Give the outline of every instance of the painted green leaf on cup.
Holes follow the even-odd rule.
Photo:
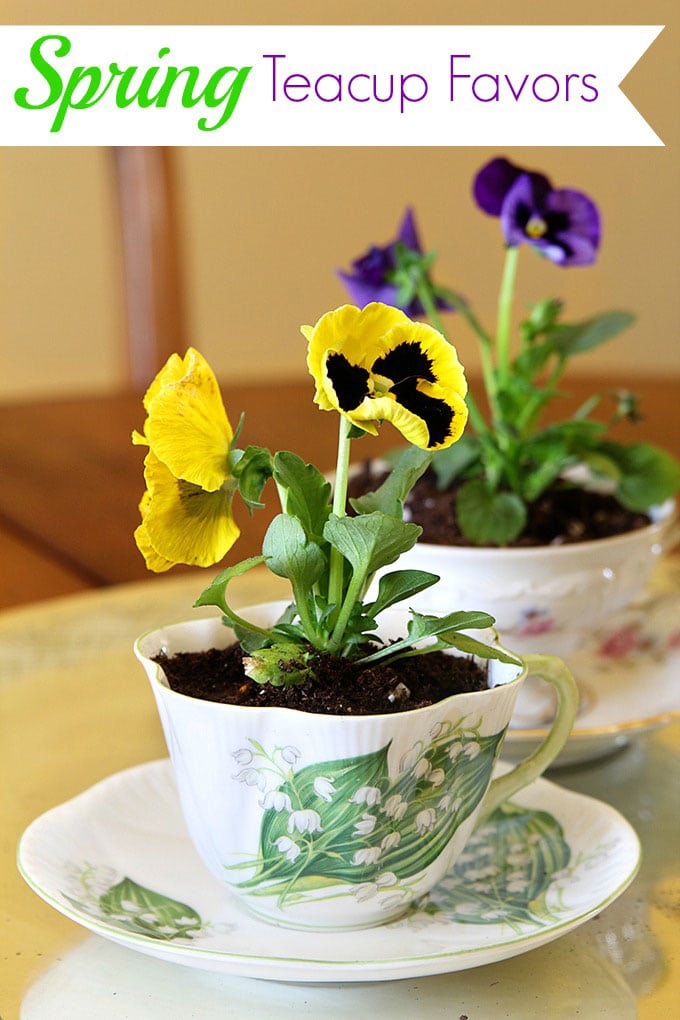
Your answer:
[[[419,741],[400,760],[396,777],[388,772],[388,745],[371,754],[315,764],[290,773],[284,782],[266,795],[255,874],[239,884],[255,895],[279,895],[280,903],[326,885],[345,883],[355,886],[372,882],[401,882],[426,869],[442,852],[462,822],[472,814],[486,790],[504,733],[481,737],[475,729],[459,729],[443,722],[440,734],[426,745]],[[246,860],[236,867],[253,867]]]
[[[280,786],[278,792],[290,801],[290,810],[269,810],[264,813],[260,837],[261,863],[256,876],[242,884],[246,887],[253,887],[272,880],[287,883],[293,878],[298,881],[310,876],[345,881],[359,881],[356,867],[352,868],[351,859],[362,844],[354,838],[355,826],[366,809],[350,799],[362,788],[383,790],[387,782],[387,746],[373,754],[317,764],[302,769]],[[288,843],[280,844],[280,840],[291,841],[299,849],[299,853],[286,848]]]
[[[456,922],[471,924],[508,924],[514,927],[541,923],[553,915],[546,901],[547,890],[557,874],[568,866],[571,854],[559,822],[547,812],[527,809],[508,803],[501,806],[471,838],[453,870],[429,896],[430,904]]]

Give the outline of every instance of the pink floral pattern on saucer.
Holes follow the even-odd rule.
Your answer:
[[[548,611],[549,610],[533,608],[523,612],[522,617],[523,621],[516,630],[517,634],[521,636],[534,636],[544,634],[550,632],[555,629],[556,625],[555,621]]]
[[[608,631],[601,631],[597,637],[595,653],[598,657],[623,663],[649,656],[653,659],[658,659],[673,650],[680,648],[680,630],[675,619],[669,617],[669,599],[663,595],[655,598],[650,598],[623,614],[618,614],[614,627]],[[677,611],[677,603],[673,600],[672,610]]]

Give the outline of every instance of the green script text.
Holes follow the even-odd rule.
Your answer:
[[[19,87],[13,96],[17,105],[25,109],[37,110],[57,106],[50,132],[59,132],[69,109],[81,110],[93,107],[111,91],[117,108],[125,108],[135,104],[142,108],[167,106],[176,84],[181,93],[181,106],[187,109],[202,103],[209,110],[222,108],[214,123],[208,124],[208,117],[200,117],[196,123],[201,131],[213,131],[223,126],[230,118],[238,102],[252,65],[243,67],[223,66],[213,72],[204,87],[199,87],[200,70],[195,65],[181,68],[172,65],[154,66],[142,70],[136,65],[120,68],[116,62],[111,62],[105,70],[97,66],[75,66],[65,80],[44,53],[52,47],[56,58],[64,58],[71,51],[71,40],[63,35],[46,35],[37,39],[30,49],[30,61],[49,89],[46,96],[40,95],[39,87],[32,91],[27,87]],[[171,53],[168,47],[158,50],[158,58],[163,59]]]

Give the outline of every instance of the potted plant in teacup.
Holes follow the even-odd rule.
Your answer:
[[[195,350],[171,358],[145,395],[146,423],[134,441],[147,444],[145,492],[136,540],[150,568],[159,572],[179,562],[206,566],[221,559],[239,534],[232,516],[232,500],[238,492],[250,507],[258,504],[265,481],[272,476],[281,502],[258,556],[224,569],[195,603],[219,608],[223,617],[163,627],[138,639],[135,651],[148,673],[163,725],[188,829],[206,864],[255,914],[285,926],[319,929],[358,928],[383,923],[399,915],[448,871],[478,822],[545,769],[563,746],[573,721],[577,697],[572,677],[560,660],[545,656],[519,657],[468,632],[494,622],[486,612],[450,610],[441,616],[395,610],[393,606],[437,583],[437,576],[426,571],[393,569],[383,575],[374,598],[365,597],[372,574],[395,563],[416,541],[421,529],[401,519],[405,492],[392,489],[367,514],[345,515],[350,442],[355,435],[375,432],[378,421],[389,420],[412,442],[426,448],[444,448],[460,438],[466,420],[464,375],[453,348],[434,329],[376,303],[363,310],[347,306],[325,315],[306,334],[319,407],[341,412],[334,496],[324,475],[292,453],[237,447],[211,368]],[[491,776],[520,686],[529,669],[556,688],[560,708],[549,735],[537,752],[500,779]],[[225,598],[230,581],[259,564],[291,582],[292,602],[262,605],[237,613]],[[416,412],[392,379],[393,362],[404,358],[428,358],[433,374]],[[355,369],[358,352],[372,353],[371,394],[357,411],[346,409],[361,371]],[[220,677],[208,676],[209,660],[220,660]]]
[[[501,638],[518,651],[544,649],[564,654],[577,646],[609,616],[632,601],[648,581],[660,553],[677,531],[673,524],[674,495],[680,487],[680,464],[669,454],[646,443],[621,444],[608,437],[609,426],[624,418],[638,419],[636,399],[628,392],[615,393],[616,406],[608,423],[595,420],[591,414],[602,398],[593,396],[568,419],[544,426],[539,420],[547,405],[561,395],[558,388],[570,359],[587,352],[618,334],[633,321],[627,312],[607,312],[577,323],[564,323],[560,300],[542,300],[533,305],[514,340],[511,334],[513,296],[520,248],[524,243],[561,268],[588,266],[596,260],[601,231],[598,209],[587,195],[572,189],[555,189],[545,176],[496,157],[481,169],[474,180],[473,195],[482,212],[499,218],[506,247],[495,332],[485,329],[466,298],[431,281],[433,254],[423,254],[411,210],[407,212],[396,239],[383,247],[374,247],[354,262],[351,272],[339,274],[357,304],[380,299],[413,315],[425,315],[445,336],[439,311],[455,308],[467,322],[478,342],[488,414],[467,394],[472,430],[456,445],[432,452],[405,452],[401,470],[416,477],[406,505],[407,518],[423,526],[423,535],[404,562],[409,567],[438,570],[440,585],[418,596],[417,605],[426,610],[450,604],[483,604],[496,619]],[[353,492],[358,496],[376,487],[387,466],[367,464],[357,472]],[[364,509],[373,504],[370,496],[353,504]]]

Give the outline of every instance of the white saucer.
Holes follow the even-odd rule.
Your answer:
[[[680,718],[680,592],[676,577],[669,577],[666,587],[651,587],[633,606],[611,618],[592,638],[586,647],[564,657],[581,689],[582,703],[575,727],[554,765],[563,766],[595,759],[611,753],[642,733]],[[553,715],[552,690],[536,679],[527,678],[503,745],[503,758],[513,760],[525,757],[546,735],[545,725]]]
[[[19,869],[30,886],[50,905],[97,934],[145,954],[186,965],[238,975],[297,982],[378,981],[456,971],[502,960],[547,943],[593,917],[622,893],[636,875],[640,854],[639,842],[633,828],[610,806],[542,780],[535,782],[474,835],[459,864],[428,898],[403,918],[381,927],[351,932],[308,933],[278,928],[247,915],[200,862],[184,828],[169,760],[144,764],[112,776],[31,823],[19,845]]]

